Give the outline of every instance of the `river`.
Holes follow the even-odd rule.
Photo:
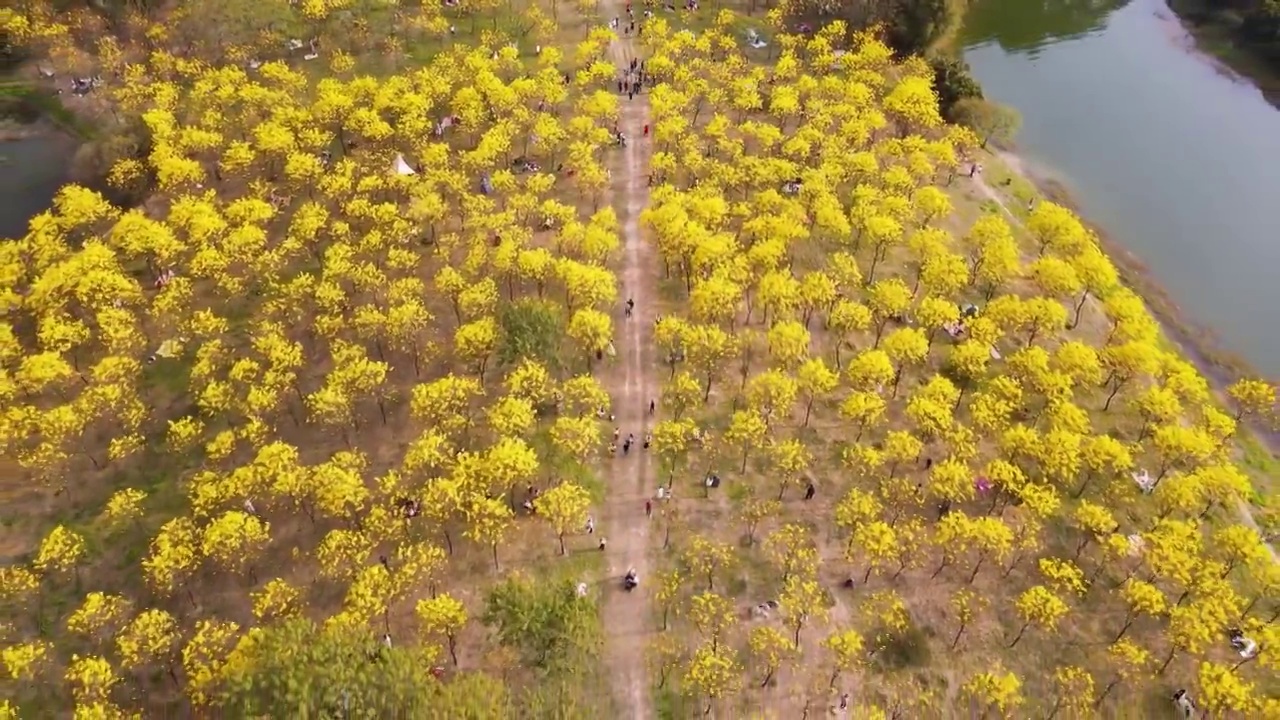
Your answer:
[[[1213,330],[1225,349],[1235,352],[1269,377],[1280,376],[1280,325],[1272,315],[1280,309],[1280,239],[1276,235],[1280,182],[1280,115],[1256,89],[1198,53],[1163,0],[973,0],[965,23],[965,57],[988,98],[1016,107],[1024,119],[1015,143],[1025,162],[1068,187],[1084,217],[1105,229],[1110,238],[1136,255],[1192,321]]]
[[[28,220],[36,214],[48,208],[54,194],[67,181],[70,159],[76,148],[75,140],[51,131],[18,140],[0,142],[0,239],[19,237],[26,233]]]

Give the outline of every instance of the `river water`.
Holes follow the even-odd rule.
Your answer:
[[[28,220],[34,215],[48,208],[54,194],[67,181],[69,163],[76,146],[75,141],[64,135],[49,133],[12,141],[0,142],[0,239],[19,237],[26,233]]]
[[[973,0],[966,22],[965,58],[990,99],[1016,107],[1024,119],[1015,144],[1027,163],[1067,186],[1085,217],[1142,260],[1191,320],[1213,330],[1225,348],[1237,353],[1268,376],[1280,376],[1280,277],[1280,224],[1280,113],[1263,99],[1259,91],[1200,55],[1162,0]]]

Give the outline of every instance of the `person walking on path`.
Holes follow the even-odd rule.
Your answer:
[[[646,517],[651,519],[652,513],[652,501],[646,498],[645,505],[645,511]]]
[[[656,404],[655,400],[651,399],[649,406],[649,414],[650,416],[654,415]]]

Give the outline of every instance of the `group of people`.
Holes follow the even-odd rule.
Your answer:
[[[621,431],[620,427],[615,427],[612,440],[609,446],[609,454],[614,456],[617,452]],[[636,440],[634,433],[629,433],[622,443],[622,449],[624,456],[629,454],[631,447],[635,444]],[[643,449],[648,450],[652,443],[652,433],[646,431],[642,445]]]
[[[617,81],[617,87],[619,94],[626,93],[629,100],[641,93],[647,81],[651,88],[655,82],[651,75],[647,75],[644,65],[644,61],[633,58],[628,67],[622,70]]]
[[[624,36],[630,37],[633,32],[638,39],[642,34],[643,25],[638,25],[635,16],[632,4],[629,0],[625,6],[625,10],[627,17],[625,24],[619,16],[614,18],[609,22],[609,27],[614,30],[622,28]],[[647,19],[652,17],[652,12],[646,10],[643,16]],[[650,1],[646,0],[646,7],[652,5]]]

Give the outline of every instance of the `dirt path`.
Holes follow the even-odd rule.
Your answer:
[[[652,248],[641,240],[638,218],[648,201],[648,168],[650,149],[642,128],[650,121],[647,95],[628,100],[623,94],[618,129],[629,139],[627,148],[616,150],[611,166],[613,203],[622,225],[623,243],[620,293],[623,304],[629,298],[635,302],[633,316],[627,319],[620,306],[616,314],[617,360],[602,379],[611,393],[616,421],[623,440],[633,433],[637,444],[625,456],[620,447],[606,481],[607,493],[602,515],[602,531],[608,539],[606,554],[608,566],[602,619],[606,636],[605,658],[620,716],[648,720],[653,717],[645,657],[653,620],[649,603],[651,575],[649,522],[644,511],[645,501],[656,492],[655,463],[641,445],[654,420],[649,414],[649,402],[656,397],[658,387],[652,358],[654,314],[651,298],[656,289],[658,271]],[[619,69],[627,68],[640,47],[631,38],[623,37],[619,35],[610,48],[610,56]],[[624,592],[620,581],[628,568],[636,569],[642,585],[636,592]],[[608,0],[600,6],[604,18],[627,18],[620,2]]]
[[[1004,213],[1008,216],[1015,226],[1025,231],[1026,227],[1019,217],[1012,212],[1005,202],[1001,194],[987,183],[980,172],[972,178],[975,186],[989,199],[998,205]],[[1247,502],[1242,499],[1237,499],[1237,515],[1242,523],[1262,535],[1261,528],[1255,519]],[[1225,390],[1220,382],[1213,382],[1214,375],[1202,366],[1198,368],[1205,377],[1211,379],[1211,388],[1214,394],[1223,405],[1229,407],[1225,394]],[[1176,344],[1186,357],[1191,358],[1196,365],[1201,365],[1195,352],[1178,341],[1173,333],[1166,332],[1167,336]],[[1275,454],[1276,450],[1267,434],[1255,432],[1262,440],[1269,451]],[[1263,542],[1264,546],[1270,553],[1274,561],[1278,558],[1273,543]]]

